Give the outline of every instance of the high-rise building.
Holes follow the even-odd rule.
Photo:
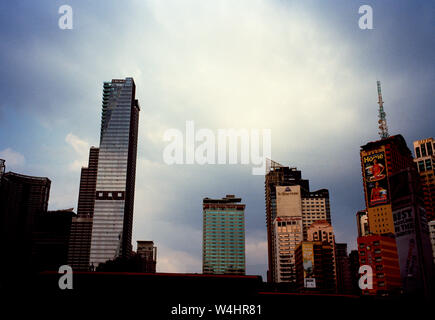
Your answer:
[[[370,232],[368,220],[368,215],[367,210],[361,210],[356,213],[357,226],[358,236],[360,237],[365,236],[370,234]]]
[[[390,234],[391,235],[384,234],[386,235],[375,235],[360,237],[358,239],[358,245],[360,265],[369,265],[372,269],[372,279],[373,289],[364,289],[363,294],[370,294],[374,295],[379,294],[395,294],[400,293],[402,286],[402,282],[400,272],[399,263],[394,235]]]
[[[336,271],[337,293],[347,294],[352,293],[352,282],[351,269],[349,257],[347,251],[347,243],[335,243],[335,253]]]
[[[277,257],[274,274],[276,277],[274,282],[289,282],[296,283],[295,252],[296,248],[303,239],[302,228],[302,220],[300,216],[279,216],[275,218],[274,223],[275,242],[274,251]]]
[[[426,211],[427,219],[429,221],[435,220],[435,151],[435,141],[433,138],[431,138],[420,140],[413,142],[415,155],[414,161],[417,165],[417,167],[420,177],[420,181],[422,185],[424,199],[424,203]]]
[[[157,249],[154,245],[154,241],[137,241],[137,248],[136,252],[137,254],[141,259],[141,272],[151,273],[155,273],[156,271],[157,255]]]
[[[245,204],[241,204],[241,198],[237,198],[233,195],[228,195],[221,199],[217,199],[203,198],[203,274],[237,274],[244,275],[246,270],[245,257],[245,241],[244,216]]]
[[[276,186],[276,217],[273,222],[274,245],[272,249],[276,260],[274,264],[275,269],[273,273],[275,277],[272,282],[296,282],[295,257],[295,250],[298,245],[303,239],[302,211],[301,192],[301,188],[298,184],[293,186]]]
[[[373,142],[368,143],[360,148],[361,164],[370,233],[373,235],[394,234],[396,239],[400,270],[405,293],[423,293],[428,295],[430,291],[429,285],[431,277],[432,266],[429,235],[419,177],[410,151],[402,135],[396,135]]]
[[[91,147],[90,150],[88,163],[88,167],[83,167],[81,170],[80,186],[78,200],[77,215],[72,221],[71,232],[68,255],[68,264],[72,267],[74,271],[88,271],[90,264],[90,253],[92,230],[92,224],[94,212],[98,163],[99,148]]]
[[[302,179],[301,172],[295,168],[286,167],[268,159],[267,173],[265,179],[266,220],[268,247],[268,269],[267,276],[268,282],[294,282],[294,260],[294,251],[300,240],[301,242],[298,226],[300,222],[296,221],[302,219],[302,239],[307,239],[307,232],[308,228],[314,221],[321,220],[325,220],[331,223],[329,199],[329,192],[325,189],[310,192],[308,180]],[[292,239],[289,244],[290,251],[285,249],[287,247],[282,240],[286,238],[286,233]],[[288,224],[288,218],[283,217],[291,217],[291,228]],[[280,226],[283,231],[278,232]],[[276,220],[279,216],[281,221]],[[291,229],[291,234],[287,232]]]
[[[0,186],[0,243],[2,256],[8,258],[1,261],[0,267],[4,274],[13,275],[14,271],[19,272],[33,269],[34,263],[34,258],[32,246],[32,239],[36,224],[39,215],[47,211],[51,182],[48,178],[23,175],[12,172],[7,172],[2,175]]]
[[[138,101],[135,97],[135,84],[132,78],[121,80],[116,79],[104,83],[103,96],[101,130],[97,172],[96,193],[93,218],[90,257],[90,264],[96,266],[101,263],[119,256],[130,256],[132,249],[131,245],[134,198],[137,148],[139,113],[140,109]]]
[[[296,250],[296,262],[297,284],[300,291],[311,291],[332,293],[336,291],[334,272],[333,247],[329,244],[325,242],[315,241],[302,241]]]

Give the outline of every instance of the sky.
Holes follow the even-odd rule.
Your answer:
[[[0,158],[6,159],[6,170],[31,175],[48,177],[52,180],[49,209],[77,208],[80,168],[87,165],[89,147],[99,145],[103,81],[133,77],[136,84],[136,97],[141,104],[136,177],[133,240],[153,240],[158,248],[157,270],[164,272],[202,272],[202,199],[206,197],[219,198],[231,193],[240,197],[245,204],[247,273],[265,276],[267,256],[265,217],[264,176],[251,175],[251,165],[167,165],[163,160],[163,151],[168,143],[163,140],[164,131],[172,128],[185,132],[186,121],[194,121],[196,128],[219,129],[271,129],[272,159],[284,165],[298,168],[313,190],[326,188],[330,191],[331,215],[337,242],[346,242],[352,250],[356,242],[355,212],[365,207],[359,157],[360,146],[378,139],[376,80],[380,80],[390,134],[402,134],[411,149],[412,141],[434,136],[435,40],[435,1],[294,1],[274,0],[206,1],[202,0],[84,1],[18,1],[0,2]],[[59,6],[69,4],[73,11],[73,29],[59,29]],[[360,5],[370,5],[373,10],[373,29],[359,29]]]

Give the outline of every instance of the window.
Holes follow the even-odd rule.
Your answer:
[[[418,169],[421,173],[421,171],[425,171],[424,161],[419,161],[418,164]]]
[[[431,142],[427,142],[426,144],[428,153],[428,155],[433,155],[433,151]]]
[[[423,157],[427,156],[426,151],[425,145],[423,144],[422,143],[420,147],[421,149],[421,153]]]
[[[420,148],[421,147],[416,147],[415,151],[416,149],[416,157],[419,158],[421,157]]]
[[[426,161],[425,159],[426,169],[427,170],[432,170],[432,168],[431,159],[427,159]]]

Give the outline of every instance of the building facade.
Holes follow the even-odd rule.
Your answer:
[[[111,259],[121,256],[128,257],[132,251],[132,246],[131,242],[133,214],[135,181],[137,146],[139,113],[140,109],[138,101],[135,97],[135,84],[132,78],[121,80],[115,79],[110,82],[105,82],[103,92],[102,116],[95,199],[90,252],[90,263],[94,266]]]
[[[305,292],[310,291],[314,292],[333,293],[336,291],[334,272],[333,247],[329,244],[325,242],[315,241],[302,241],[296,250],[296,261],[297,285],[300,292]]]
[[[95,199],[99,149],[92,146],[89,154],[88,167],[81,168],[80,186],[78,199],[77,216],[73,218],[72,223],[68,254],[68,264],[72,267],[74,271],[88,271],[90,264],[90,252],[92,232],[92,224],[93,220]]]
[[[360,237],[358,239],[358,252],[360,265],[369,265],[372,269],[372,282],[373,288],[363,290],[363,294],[377,295],[386,294],[397,294],[401,292],[402,288],[402,281],[400,273],[399,261],[397,251],[396,242],[393,234],[388,235],[376,235]]]
[[[203,198],[203,274],[235,274],[244,275],[246,271],[245,252],[245,227],[244,216],[245,204],[241,204],[241,198],[237,198],[233,195],[228,195],[221,199],[217,199]]]
[[[415,141],[413,142],[415,156],[414,161],[416,163],[417,167],[420,177],[420,181],[422,185],[424,199],[424,203],[426,211],[427,219],[429,221],[435,220],[435,151],[435,140],[431,138]]]

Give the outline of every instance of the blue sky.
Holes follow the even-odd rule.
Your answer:
[[[266,268],[264,177],[251,175],[251,167],[239,165],[189,165],[167,166],[162,159],[164,146],[163,133],[171,127],[184,131],[186,120],[194,120],[197,128],[267,128],[272,130],[272,158],[285,165],[296,166],[310,182],[312,189],[329,188],[331,197],[331,214],[337,240],[354,247],[356,230],[355,213],[364,206],[359,159],[359,146],[377,139],[377,104],[376,79],[381,81],[390,134],[402,133],[410,147],[414,140],[433,136],[435,72],[435,1],[192,1],[15,1],[0,3],[0,71],[0,157],[6,158],[7,170],[51,178],[50,209],[76,207],[81,166],[86,164],[89,146],[98,146],[102,84],[113,78],[134,77],[141,106],[135,210],[133,236],[135,240],[154,240],[158,247],[158,270],[174,272],[201,272],[202,198],[237,194],[246,203],[247,273],[264,275]],[[73,8],[73,30],[58,29],[58,7],[67,3]],[[360,30],[358,8],[365,3],[373,7],[373,30]]]

